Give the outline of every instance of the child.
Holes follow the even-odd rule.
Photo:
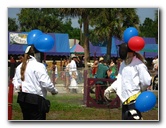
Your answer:
[[[77,77],[76,73],[77,72],[73,71],[71,76],[71,80],[69,88],[71,91],[72,92],[77,93],[78,86],[76,81]]]

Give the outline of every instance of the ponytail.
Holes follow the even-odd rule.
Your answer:
[[[146,61],[144,57],[139,53],[135,52],[136,57],[141,60],[145,65],[146,63]]]
[[[28,46],[25,52],[22,64],[20,74],[21,72],[21,80],[24,81],[25,79],[25,72],[28,61],[30,57],[31,54],[33,57],[34,53],[34,47],[32,46]]]
[[[28,54],[24,54],[24,57],[21,68],[21,80],[24,81],[25,77],[25,72],[27,64],[27,60],[29,59],[29,55]]]

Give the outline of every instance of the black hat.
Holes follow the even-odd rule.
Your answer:
[[[127,44],[128,43],[121,43],[123,44],[119,45],[119,53],[120,57],[122,60],[126,59],[128,51],[129,52],[135,52],[129,48]]]

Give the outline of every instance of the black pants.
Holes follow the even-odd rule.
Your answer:
[[[105,84],[96,84],[95,94],[96,98],[96,101],[100,101],[104,102],[105,100],[104,96],[104,92],[107,87]]]
[[[45,112],[41,112],[39,106],[40,105],[36,105],[27,103],[19,103],[20,106],[22,111],[23,116],[23,120],[46,120],[46,113]]]
[[[23,120],[46,120],[46,112],[42,110],[42,103],[43,99],[42,97],[35,94],[26,93],[22,92],[20,92],[18,93],[17,104],[18,102],[20,106],[23,114]]]
[[[126,114],[128,111],[133,109],[136,110],[135,106],[135,102],[133,102],[128,105],[123,105],[122,103],[122,120],[129,120],[130,119],[133,120],[132,117],[125,117],[128,116]],[[139,115],[140,117],[141,119],[142,117],[141,113],[137,110],[138,117]],[[127,119],[125,118],[129,118]]]

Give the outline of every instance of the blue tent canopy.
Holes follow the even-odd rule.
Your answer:
[[[70,55],[69,43],[69,39],[68,34],[62,34],[58,33],[54,34],[55,33],[50,33],[50,35],[54,38],[55,42],[54,46],[50,51],[46,52],[46,55]]]
[[[158,52],[158,44],[145,44],[144,48],[140,51],[142,52]]]
[[[25,51],[24,49],[28,46],[27,45],[21,44],[12,44],[8,43],[8,54],[14,54],[19,55],[20,54],[24,54],[24,50]]]
[[[107,48],[106,46],[95,46],[90,43],[89,45],[90,49],[90,56],[104,56],[106,54]],[[111,52],[111,56],[116,57],[117,57],[117,49],[115,44],[115,40],[113,36],[112,38],[112,43]]]
[[[158,44],[146,44],[143,49],[138,53],[140,53],[146,58],[153,58],[157,56],[158,54]]]
[[[50,51],[46,52],[46,55],[70,55],[69,43],[69,39],[68,34],[51,33],[50,33],[47,33],[50,35],[54,38],[55,42],[53,47]],[[27,44],[20,44],[12,43],[10,39],[10,38],[9,36],[8,47],[8,54],[14,54],[18,55],[20,54],[24,54],[24,52],[27,46]],[[28,34],[27,32],[26,34]]]
[[[159,55],[157,54],[159,53],[153,52],[140,52],[142,51],[138,52],[146,58],[153,58]]]

